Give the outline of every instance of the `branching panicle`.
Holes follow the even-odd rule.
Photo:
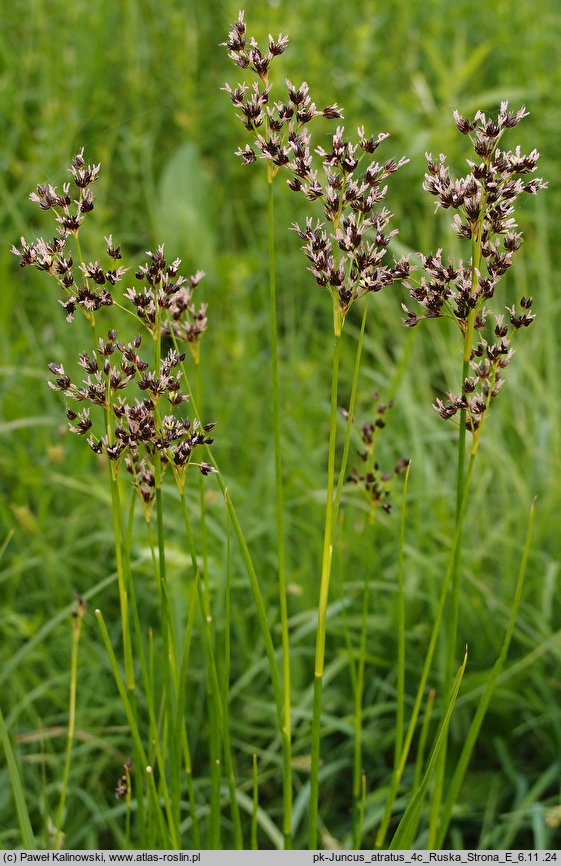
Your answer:
[[[533,195],[548,186],[538,177],[527,178],[537,169],[539,154],[535,149],[525,156],[517,145],[514,151],[500,150],[499,145],[505,132],[528,115],[524,107],[512,113],[506,101],[501,103],[496,121],[479,111],[471,121],[454,112],[454,119],[460,132],[471,137],[476,159],[467,159],[469,174],[455,180],[451,178],[444,153],[436,159],[427,153],[427,168],[423,188],[437,199],[436,207],[455,210],[453,227],[459,237],[471,242],[471,256],[468,264],[443,260],[441,248],[429,256],[420,255],[424,274],[417,285],[406,284],[412,297],[421,307],[420,313],[403,305],[405,326],[414,327],[423,319],[446,317],[456,321],[464,340],[472,333],[485,330],[488,316],[486,305],[494,296],[498,282],[511,267],[513,256],[523,243],[515,217],[515,202],[524,193]],[[531,304],[531,299],[522,298],[519,313],[513,305],[508,307],[508,325],[503,324],[503,315],[493,314],[494,332],[478,342],[465,356],[475,373],[474,379],[466,378],[461,396],[450,395],[447,401],[437,400],[434,407],[444,419],[452,418],[459,412],[464,412],[466,427],[473,432],[477,431],[492,399],[497,395],[502,385],[501,370],[506,367],[512,355],[511,341],[516,330],[529,325],[534,317],[526,312]]]
[[[308,199],[322,201],[325,219],[332,225],[329,234],[321,222],[308,217],[304,228],[295,223],[292,227],[304,242],[302,249],[311,264],[309,268],[319,285],[328,289],[333,298],[339,321],[334,324],[340,328],[353,302],[369,292],[376,293],[386,286],[409,275],[411,268],[407,258],[386,262],[386,250],[397,230],[386,231],[393,214],[383,204],[387,191],[386,179],[408,161],[404,158],[380,163],[373,159],[364,168],[360,163],[366,154],[372,154],[388,135],[384,134],[366,140],[363,127],[358,129],[358,143],[345,140],[343,127],[338,127],[332,138],[330,151],[318,146],[314,152],[322,159],[323,182],[319,180],[317,170],[313,169],[309,135],[305,130],[293,143],[293,157],[287,166],[295,175],[289,182],[290,189],[303,193]]]
[[[110,331],[106,340],[100,339],[96,350],[80,355],[79,364],[89,374],[81,383],[75,384],[62,366],[53,363],[48,366],[55,379],[48,384],[68,399],[91,404],[79,413],[71,409],[66,410],[71,432],[83,436],[88,435],[87,442],[96,454],[104,454],[117,466],[124,461],[144,502],[152,499],[147,492],[152,486],[147,480],[153,473],[157,456],[164,466],[170,465],[180,484],[185,484],[185,473],[197,446],[212,444],[213,439],[207,435],[214,428],[214,423],[202,425],[198,420],[177,417],[173,412],[189,398],[180,391],[181,372],[177,369],[186,356],[171,348],[161,361],[158,371],[149,370],[149,365],[137,352],[141,345],[141,337],[126,345],[118,340],[116,331]],[[96,405],[105,411],[99,419],[99,433],[95,432],[90,412]],[[214,470],[207,463],[196,464],[204,475]],[[169,404],[168,414],[163,410],[162,398]],[[115,364],[111,359],[115,354],[119,358]],[[148,395],[140,399],[142,393]]]
[[[288,37],[281,35],[276,40],[269,36],[267,49],[262,49],[253,37],[247,40],[244,12],[240,11],[236,23],[231,27],[228,41],[221,44],[229,49],[228,55],[239,68],[247,69],[259,78],[249,87],[244,81],[233,87],[226,83],[224,87],[238,113],[238,117],[248,132],[253,133],[252,143],[239,148],[236,153],[242,160],[242,165],[248,165],[260,158],[268,160],[270,180],[277,173],[280,167],[288,165],[292,152],[291,140],[315,117],[320,116],[330,120],[342,118],[342,110],[334,103],[318,110],[309,93],[309,85],[304,81],[297,87],[287,78],[285,82],[286,92],[284,100],[270,101],[269,69],[273,59],[284,52],[288,43]]]
[[[12,246],[12,252],[19,257],[21,266],[31,266],[48,273],[54,278],[63,293],[63,297],[59,302],[65,312],[67,321],[71,322],[77,308],[81,308],[88,319],[93,324],[95,312],[105,306],[111,306],[114,302],[111,292],[106,286],[115,286],[124,276],[126,269],[121,267],[104,269],[99,260],[86,264],[80,261],[76,267],[74,256],[67,251],[68,238],[73,237],[76,242],[79,255],[78,235],[85,216],[94,209],[94,196],[90,188],[99,176],[100,164],[86,165],[83,149],[72,159],[70,171],[77,198],[71,197],[72,184],[68,182],[63,184],[61,193],[52,185],[39,185],[28,197],[44,211],[53,210],[57,235],[50,242],[41,237],[29,244],[23,236],[20,240],[20,247]],[[113,259],[121,256],[109,237],[107,254]]]
[[[180,488],[184,488],[186,471],[197,445],[211,445],[213,440],[206,435],[214,425],[201,426],[200,421],[177,417],[174,413],[189,397],[181,391],[181,373],[178,368],[186,358],[173,347],[161,358],[161,339],[169,336],[187,343],[195,359],[199,361],[199,342],[207,326],[206,304],[196,307],[191,296],[205,275],[200,270],[188,279],[179,275],[181,260],[167,261],[161,245],[147,253],[148,260],[135,271],[135,278],[142,284],[141,288],[127,288],[125,298],[132,302],[138,322],[148,330],[157,347],[155,370],[139,355],[142,339],[140,335],[127,344],[118,340],[116,330],[109,330],[106,339],[99,338],[94,351],[80,353],[78,362],[87,376],[80,382],[75,383],[61,365],[54,363],[48,365],[53,377],[48,386],[70,400],[87,404],[80,412],[65,410],[71,432],[85,437],[93,452],[107,456],[116,470],[124,462],[145,505],[152,500],[153,488],[150,478],[167,465],[171,466]],[[12,248],[22,266],[31,265],[53,277],[66,296],[60,300],[69,322],[79,306],[92,324],[96,323],[93,315],[102,307],[116,304],[112,290],[129,269],[117,264],[123,257],[111,234],[105,238],[105,253],[110,265],[103,265],[101,260],[83,261],[77,234],[85,214],[93,210],[93,196],[89,187],[99,177],[100,165],[87,165],[82,150],[72,160],[70,172],[79,197],[72,200],[70,183],[65,183],[61,194],[51,185],[38,186],[30,197],[41,209],[54,211],[58,234],[50,243],[41,238],[31,245],[22,237],[20,249]],[[75,238],[77,257],[66,249],[69,236]],[[209,463],[196,463],[204,476],[214,471]],[[98,422],[90,413],[96,407],[101,410]]]
[[[394,407],[392,400],[387,404],[381,403],[379,392],[374,392],[373,397],[376,416],[374,421],[363,423],[360,430],[360,436],[362,443],[362,450],[357,450],[358,455],[363,464],[362,470],[354,468],[346,478],[347,482],[359,487],[365,496],[371,511],[371,519],[374,518],[375,510],[379,505],[385,512],[390,513],[393,506],[390,501],[392,480],[402,474],[410,462],[404,458],[400,458],[391,472],[382,470],[375,457],[377,438],[380,432],[386,425],[386,413]]]

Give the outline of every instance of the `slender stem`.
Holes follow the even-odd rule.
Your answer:
[[[450,614],[448,628],[448,640],[445,667],[444,689],[449,693],[454,673],[456,646],[458,634],[460,591],[460,579],[462,552],[462,537],[460,533],[455,552],[451,587]],[[438,825],[446,767],[448,740],[448,730],[444,736],[443,745],[437,768],[431,806],[428,846],[434,848]],[[456,509],[455,524],[457,529],[459,525],[463,491],[466,453],[466,434],[467,412],[465,408],[460,411],[460,424],[458,442],[456,494]],[[482,255],[482,234],[485,209],[482,201],[481,213],[471,240],[471,281],[470,294],[474,294],[477,288],[478,276]],[[464,335],[462,370],[462,386],[469,373],[474,334],[475,310],[470,310],[467,317]]]
[[[414,793],[400,822],[390,845],[390,850],[410,850],[416,834],[422,803],[438,760],[454,708],[467,663],[468,654],[466,650],[462,664],[455,678],[445,714],[441,720],[435,739],[432,751],[427,764],[427,768],[418,788]]]
[[[116,658],[111,643],[110,638],[101,612],[98,608],[95,613],[109,659],[110,664],[126,715],[130,729],[136,756],[136,762],[140,773],[144,768],[148,773],[148,762],[146,753],[143,745],[138,726],[138,721],[129,694],[122,681]],[[156,793],[154,784],[148,780],[149,791],[153,808],[149,811],[148,822],[150,821],[150,813],[155,816],[163,839],[167,838],[163,816],[159,798]],[[169,835],[173,848],[178,848],[178,841],[175,835],[175,830],[171,815],[171,807],[166,787],[164,787],[164,799],[168,816]],[[148,775],[151,776],[151,767]]]
[[[64,811],[68,787],[75,728],[76,700],[77,688],[77,671],[78,649],[80,637],[82,616],[85,611],[78,600],[78,607],[74,614],[72,625],[72,634],[70,676],[69,713],[65,758],[62,781],[61,792],[56,821],[55,849],[60,850],[64,837],[63,829]]]
[[[278,572],[278,584],[282,647],[283,722],[282,729],[283,764],[283,833],[285,850],[291,848],[292,799],[291,714],[290,654],[287,598],[284,523],[284,498],[280,419],[280,395],[276,284],[275,251],[274,199],[272,177],[268,180],[268,248],[269,270],[269,298],[273,423],[275,462],[275,502]]]
[[[197,586],[199,578],[198,573],[195,573],[189,604],[189,611],[182,653],[178,684],[178,695],[175,726],[175,737],[182,742],[185,770],[186,775],[192,826],[192,834],[193,848],[200,849],[200,831],[196,807],[196,802],[193,779],[192,765],[187,726],[185,718],[185,709],[187,693],[187,676],[192,635],[194,623],[194,616],[196,608],[195,600],[198,590]]]
[[[327,613],[333,542],[335,452],[337,421],[337,403],[340,351],[340,337],[336,335],[334,339],[332,370],[330,427],[328,457],[327,490],[324,536],[322,560],[315,657],[313,710],[311,740],[311,763],[309,819],[309,848],[313,851],[317,846],[320,743],[321,733],[321,718]]]
[[[223,703],[215,658],[212,643],[211,613],[207,612],[205,599],[199,582],[197,582],[201,613],[203,617],[203,632],[209,668],[209,686],[213,699],[217,725],[217,733],[222,742],[226,775],[229,788],[235,849],[243,849],[243,840],[240,815],[236,792],[236,783],[229,730],[226,723],[227,715]],[[193,564],[197,561],[192,530],[187,507],[184,491],[181,491],[181,499],[182,511]]]
[[[213,453],[208,445],[203,446],[206,459],[215,467],[217,480],[225,500],[226,506],[244,563],[255,605],[259,627],[265,647],[269,667],[279,727],[282,731],[283,724],[283,698],[271,630],[268,619],[267,611],[254,565],[230,492]],[[180,362],[180,368],[187,388],[191,396],[190,402],[196,419],[201,421],[201,417],[196,400],[190,387],[184,364]],[[177,339],[172,329],[172,337],[176,350],[178,350]]]
[[[202,572],[206,606],[210,609],[211,604],[210,591],[208,561],[208,544],[207,521],[207,512],[205,496],[205,478],[199,473],[199,496],[200,518],[201,531],[200,534],[200,544],[202,556]],[[201,390],[200,363],[195,363],[195,386],[196,398],[198,407],[202,407]]]
[[[355,690],[354,725],[354,752],[353,775],[353,849],[359,850],[362,842],[363,826],[363,803],[366,780],[362,765],[362,735],[364,680],[365,675],[368,613],[370,593],[370,575],[367,568],[364,572],[361,624]]]
[[[364,336],[366,326],[368,309],[368,295],[364,304],[363,313],[355,358],[350,398],[341,465],[338,478],[333,515],[333,525],[337,526],[340,505],[347,466],[353,427],[353,420],[356,403],[357,392]]]
[[[252,800],[251,831],[251,849],[256,851],[258,847],[257,828],[257,823],[259,803],[258,774],[257,755],[253,753],[252,760],[252,789],[253,793]]]
[[[118,480],[111,464],[109,467],[115,551],[116,557],[118,585],[124,649],[124,663],[126,684],[129,690],[134,689],[135,684],[128,610],[128,597],[127,586],[123,563],[123,551],[122,544],[123,534],[121,505]]]
[[[424,694],[442,624],[443,614],[450,587],[456,552],[462,530],[463,522],[476,454],[472,451],[465,478],[463,492],[459,523],[455,531],[452,547],[444,580],[442,585],[435,617],[419,683],[412,713],[407,730],[399,762],[394,772],[386,803],[381,825],[377,834],[375,844],[377,848],[382,848],[384,844],[400,782],[405,768]]]
[[[405,639],[406,635],[405,616],[404,556],[408,484],[411,465],[410,462],[405,471],[400,531],[400,542],[398,568],[398,645],[397,678],[396,722],[395,753],[395,765],[397,766],[403,743],[404,729],[405,683]]]
[[[514,631],[523,589],[534,521],[535,502],[533,502],[530,511],[526,534],[513,601],[503,643],[498,657],[488,679],[467,735],[448,790],[442,815],[437,838],[438,847],[442,847],[451,818],[453,808],[458,798],[466,771],[482,724],[498,680],[504,666]]]
[[[434,704],[436,696],[436,691],[431,688],[428,692],[426,704],[420,732],[415,765],[415,771],[413,785],[413,790],[416,790],[420,784],[423,775],[424,763],[426,748]]]

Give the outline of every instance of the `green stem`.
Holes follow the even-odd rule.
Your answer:
[[[258,850],[257,824],[259,804],[258,772],[257,759],[257,755],[253,753],[252,760],[252,790],[253,794],[252,799],[251,830],[251,850]]]
[[[284,498],[281,439],[279,361],[276,288],[274,207],[273,185],[271,177],[268,184],[268,247],[269,269],[269,300],[273,419],[273,426],[275,461],[275,485],[276,497],[275,501],[278,571],[278,584],[282,647],[282,674],[283,708],[282,740],[283,754],[283,833],[285,850],[291,848],[292,801],[291,708],[290,657],[286,575],[284,522]]]
[[[236,791],[236,783],[229,730],[226,723],[227,715],[222,699],[220,685],[212,643],[211,613],[207,609],[200,582],[197,582],[199,593],[200,608],[203,619],[203,632],[209,669],[209,683],[216,715],[217,731],[222,741],[225,767],[230,796],[230,803],[234,833],[234,847],[239,850],[243,848],[243,840],[240,815]],[[181,491],[181,498],[182,512],[194,567],[197,561],[192,530],[187,508],[184,491]]]
[[[404,559],[405,536],[406,524],[408,483],[411,465],[409,462],[405,472],[403,491],[403,501],[401,515],[399,556],[398,565],[398,645],[397,678],[396,725],[395,752],[395,765],[397,765],[402,750],[404,731],[405,681],[405,640],[406,636],[405,613]]]
[[[534,519],[535,501],[531,506],[526,535],[514,596],[507,627],[500,653],[488,679],[467,735],[448,790],[437,836],[437,847],[442,847],[451,818],[453,808],[457,801],[468,765],[497,682],[505,663],[512,639],[522,595],[531,540]]]
[[[242,557],[244,563],[255,605],[259,627],[265,647],[271,679],[279,727],[281,731],[284,723],[283,708],[283,697],[273,641],[265,604],[251,555],[229,490],[212,451],[208,445],[203,446],[206,459],[214,466],[218,483],[221,489]],[[187,388],[191,396],[190,402],[196,419],[201,421],[201,416],[197,404],[190,387],[184,364],[180,362],[180,368]],[[176,337],[172,328],[172,337],[176,350],[179,351]]]
[[[77,681],[77,672],[78,650],[83,612],[79,601],[78,608],[75,612],[72,624],[72,634],[70,676],[69,712],[66,747],[60,799],[56,819],[56,831],[54,847],[57,851],[61,848],[64,837],[63,829],[64,811],[68,787],[75,728]]]
[[[370,576],[367,568],[364,572],[363,592],[359,649],[355,688],[354,727],[353,799],[353,850],[360,850],[362,842],[364,809],[363,804],[366,780],[362,765],[362,734],[364,681],[366,662],[366,653],[368,614],[370,591]]]
[[[198,821],[190,750],[187,725],[185,718],[185,710],[187,691],[187,676],[192,635],[194,623],[194,616],[196,608],[195,599],[197,592],[198,574],[195,573],[189,605],[189,611],[182,653],[178,685],[178,695],[175,726],[175,736],[177,740],[181,739],[182,743],[192,826],[192,846],[195,850],[201,847],[200,827]]]
[[[109,659],[110,664],[126,715],[130,729],[134,747],[138,772],[148,772],[148,761],[139,731],[137,718],[128,692],[123,683],[117,662],[110,639],[101,611],[97,609],[95,613]],[[156,794],[153,780],[149,784],[149,794],[153,807],[150,811],[148,818],[150,822],[150,815],[155,813],[155,817],[163,839],[167,838],[164,821],[159,798]],[[168,816],[169,834],[173,848],[178,848],[178,841],[175,835],[175,830],[171,816],[171,805],[164,786],[164,799]],[[151,768],[148,775],[151,776]]]
[[[123,562],[123,550],[122,546],[123,532],[121,506],[118,479],[111,463],[109,466],[113,525],[120,607],[124,649],[124,666],[126,683],[129,690],[134,689],[135,684],[128,610],[128,598],[127,585]]]
[[[462,546],[462,538],[460,533],[455,553],[451,587],[450,614],[448,626],[448,638],[445,669],[444,689],[449,692],[454,674],[456,647],[458,635]],[[432,799],[428,844],[429,848],[435,847],[435,840],[437,832],[445,776],[448,741],[448,732],[446,732],[440,757],[436,772]],[[456,501],[456,529],[459,525],[464,483],[466,448],[466,433],[467,411],[463,408],[460,412],[457,463]],[[470,294],[474,294],[477,288],[478,276],[482,255],[482,232],[485,209],[482,204],[480,217],[471,241],[471,281]],[[467,317],[464,336],[462,371],[462,386],[469,374],[474,335],[475,310],[471,310]]]
[[[408,805],[390,845],[390,850],[410,850],[416,835],[421,807],[433,774],[437,765],[458,695],[468,658],[466,649],[463,661],[454,680],[445,714],[442,719],[436,735],[433,747],[424,776]]]
[[[353,420],[355,409],[362,351],[368,311],[368,302],[369,298],[367,297],[364,304],[363,313],[355,358],[351,391],[341,465],[338,478],[333,515],[333,526],[337,525],[342,494],[345,479],[353,427]]]
[[[337,425],[337,401],[340,353],[340,336],[335,336],[334,341],[332,368],[330,426],[328,456],[327,492],[321,578],[320,582],[314,675],[314,689],[311,743],[310,801],[309,810],[309,850],[317,848],[319,786],[319,772],[322,698],[326,635],[327,613],[333,541],[334,482],[336,433]]]
[[[445,605],[448,597],[457,548],[461,535],[467,500],[476,454],[472,452],[465,477],[459,522],[456,528],[447,568],[439,597],[437,610],[421,675],[412,713],[407,730],[399,762],[395,768],[381,824],[377,834],[375,844],[377,848],[383,848],[400,782],[407,761],[426,687],[442,622]]]
[[[424,761],[430,726],[436,693],[434,689],[430,688],[428,694],[420,732],[415,765],[415,769],[413,785],[413,791],[419,787],[423,775]]]

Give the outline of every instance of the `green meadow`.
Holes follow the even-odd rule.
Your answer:
[[[280,848],[287,843],[286,758],[264,629],[268,630],[281,683],[283,625],[279,605],[274,418],[271,400],[267,182],[263,165],[242,166],[234,151],[249,141],[223,88],[249,77],[231,63],[223,46],[239,8],[227,2],[14,0],[3,4],[0,34],[0,588],[0,734],[0,845],[4,848]],[[561,840],[561,532],[560,264],[561,222],[561,5],[555,0],[515,3],[324,1],[246,0],[247,32],[266,44],[268,33],[289,35],[287,51],[275,60],[275,86],[306,80],[318,108],[338,102],[345,120],[314,120],[314,143],[328,148],[337,123],[349,134],[389,132],[382,159],[408,157],[409,162],[389,179],[386,206],[393,212],[391,254],[417,263],[416,250],[469,260],[469,247],[451,229],[452,216],[422,190],[427,152],[446,154],[454,174],[465,174],[470,142],[457,131],[451,112],[496,114],[503,99],[530,112],[503,145],[541,152],[538,174],[550,188],[517,204],[516,219],[525,240],[491,302],[497,312],[531,295],[536,321],[517,338],[505,383],[485,422],[463,519],[457,642],[451,679],[446,633],[451,614],[447,601],[406,764],[394,794],[384,848],[394,839],[411,848],[556,848]],[[403,474],[391,482],[391,512],[372,508],[355,485],[344,483],[333,536],[321,722],[318,848],[374,848],[391,792],[395,761],[413,710],[456,534],[458,425],[440,418],[431,405],[462,385],[462,345],[453,322],[442,320],[404,328],[401,304],[412,305],[406,289],[396,282],[370,297],[364,337],[360,338],[364,299],[350,309],[341,340],[334,459],[342,459],[358,341],[363,347],[347,470],[361,467],[361,425],[376,418],[375,392],[388,410],[375,457],[390,473],[400,457],[411,461],[405,496]],[[77,357],[97,343],[81,311],[67,324],[53,280],[37,269],[20,268],[10,246],[52,234],[52,219],[27,198],[38,183],[65,184],[71,159],[83,146],[87,163],[101,163],[94,207],[79,235],[85,261],[98,258],[110,233],[131,269],[113,291],[120,302],[146,252],[163,243],[167,259],[182,258],[181,274],[206,273],[195,298],[209,308],[197,369],[186,359],[188,383],[203,421],[216,422],[209,458],[219,465],[227,496],[215,476],[189,471],[184,500],[167,478],[150,534],[124,470],[119,480],[126,571],[133,582],[139,629],[133,634],[136,689],[127,689],[112,503],[105,462],[67,429],[64,398],[48,389],[49,363],[62,364],[77,377]],[[332,302],[310,273],[292,224],[322,211],[289,189],[281,171],[275,186],[276,299],[287,615],[291,677],[290,844],[308,847],[314,703],[314,662],[324,529],[330,422]],[[488,683],[494,685],[458,792],[446,796]],[[139,327],[119,309],[99,310],[97,337],[115,326],[128,342]],[[353,803],[358,681],[362,669],[360,793]],[[232,503],[255,571],[261,608],[227,501]],[[76,593],[85,601],[79,641],[74,644]],[[456,697],[450,692],[466,646],[467,662]],[[68,740],[71,685],[76,686],[73,736]],[[505,657],[501,659],[514,603],[517,613]],[[123,772],[133,792],[115,797]],[[197,554],[186,540],[185,503]],[[167,591],[160,587],[164,538]],[[527,554],[520,599],[514,596]],[[184,660],[173,695],[169,684]],[[141,755],[153,769],[147,782]]]

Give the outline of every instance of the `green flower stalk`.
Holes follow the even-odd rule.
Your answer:
[[[380,163],[375,158],[369,159],[388,136],[384,133],[375,137],[367,137],[363,128],[358,129],[358,141],[354,143],[344,138],[344,128],[339,126],[332,137],[330,151],[318,146],[314,152],[321,158],[323,179],[313,167],[309,133],[305,130],[291,140],[292,155],[287,167],[294,173],[288,185],[296,192],[302,192],[309,201],[320,200],[329,230],[319,221],[307,216],[304,228],[295,223],[292,227],[304,243],[302,249],[310,264],[309,268],[317,283],[331,294],[333,314],[333,341],[326,505],[315,654],[310,793],[309,847],[317,848],[322,693],[327,629],[327,615],[334,534],[337,523],[341,483],[345,476],[348,451],[348,437],[339,474],[339,482],[335,485],[335,460],[340,350],[341,335],[346,317],[353,304],[361,297],[376,293],[409,275],[410,265],[406,258],[386,262],[388,245],[397,230],[386,231],[392,215],[383,204],[388,188],[385,181],[408,161],[404,158]],[[355,364],[355,380],[353,384],[353,403],[349,408],[348,429],[352,423],[358,370]],[[364,328],[364,320],[356,356],[360,358]],[[355,775],[355,797],[361,797]]]
[[[244,82],[233,88],[226,84],[225,88],[246,129],[251,135],[251,142],[236,151],[245,165],[253,163],[260,157],[266,160],[268,191],[269,327],[270,333],[273,430],[275,461],[275,498],[279,599],[282,641],[282,671],[283,705],[281,727],[283,746],[283,830],[285,848],[291,848],[292,824],[292,742],[290,662],[284,522],[284,488],[281,439],[281,389],[279,363],[276,285],[274,204],[273,181],[280,168],[288,164],[290,147],[302,128],[317,115],[332,119],[342,117],[338,107],[333,105],[319,111],[311,100],[306,82],[296,89],[287,79],[287,100],[271,104],[270,95],[269,69],[274,58],[284,53],[289,39],[281,34],[276,40],[269,35],[267,49],[261,49],[253,36],[248,40],[243,11],[239,11],[237,22],[231,26],[228,39],[223,45],[228,48],[229,56],[240,69],[247,69],[257,77],[251,89]]]
[[[535,195],[547,186],[540,178],[533,177],[540,155],[535,149],[525,156],[517,146],[514,151],[501,149],[500,144],[505,133],[519,124],[528,115],[524,107],[513,113],[505,100],[501,104],[496,120],[479,111],[471,121],[454,111],[454,119],[460,133],[470,137],[475,154],[467,163],[470,171],[463,177],[452,179],[443,154],[436,159],[427,153],[428,168],[422,188],[437,199],[437,208],[456,210],[453,227],[460,238],[470,242],[470,256],[467,264],[443,260],[442,250],[421,258],[425,275],[417,286],[410,286],[411,296],[423,309],[420,313],[404,307],[407,316],[404,323],[411,328],[424,319],[448,318],[456,323],[462,343],[461,393],[450,393],[447,399],[437,398],[434,407],[445,420],[456,419],[459,424],[456,495],[456,531],[458,539],[454,554],[448,627],[445,683],[451,683],[456,664],[456,647],[458,640],[463,509],[462,500],[465,495],[467,433],[471,434],[470,458],[474,460],[478,450],[483,425],[491,405],[504,383],[504,371],[513,357],[512,343],[515,335],[533,322],[532,298],[522,297],[517,305],[511,302],[499,313],[489,308],[500,280],[512,266],[512,258],[523,242],[514,216],[516,200],[523,194]],[[434,847],[437,834],[446,760],[446,741],[445,737],[433,801],[428,847]]]

